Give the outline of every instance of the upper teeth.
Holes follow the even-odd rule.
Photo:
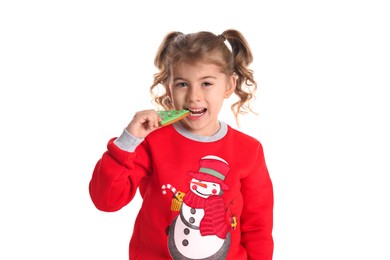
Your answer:
[[[203,110],[203,108],[199,108],[197,109],[192,109],[189,111],[194,112],[202,112]]]

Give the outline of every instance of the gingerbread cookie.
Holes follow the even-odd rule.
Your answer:
[[[158,114],[162,119],[163,120],[158,123],[162,126],[165,126],[173,123],[189,115],[190,111],[188,110],[169,110],[167,111],[157,111]]]

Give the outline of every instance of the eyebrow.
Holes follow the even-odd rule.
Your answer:
[[[197,80],[203,80],[212,78],[210,79],[217,79],[217,77],[213,76],[203,76],[205,77],[201,77],[201,78]],[[179,80],[186,81],[186,79],[181,77],[176,77],[178,78],[174,78],[174,82],[175,81]]]

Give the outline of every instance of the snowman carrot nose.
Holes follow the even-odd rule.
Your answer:
[[[207,184],[199,182],[191,182],[191,183],[204,188],[207,188]]]

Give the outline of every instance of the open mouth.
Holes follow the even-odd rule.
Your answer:
[[[187,109],[190,111],[190,115],[193,116],[198,116],[198,117],[203,115],[207,110],[206,108],[194,108],[190,109]]]

